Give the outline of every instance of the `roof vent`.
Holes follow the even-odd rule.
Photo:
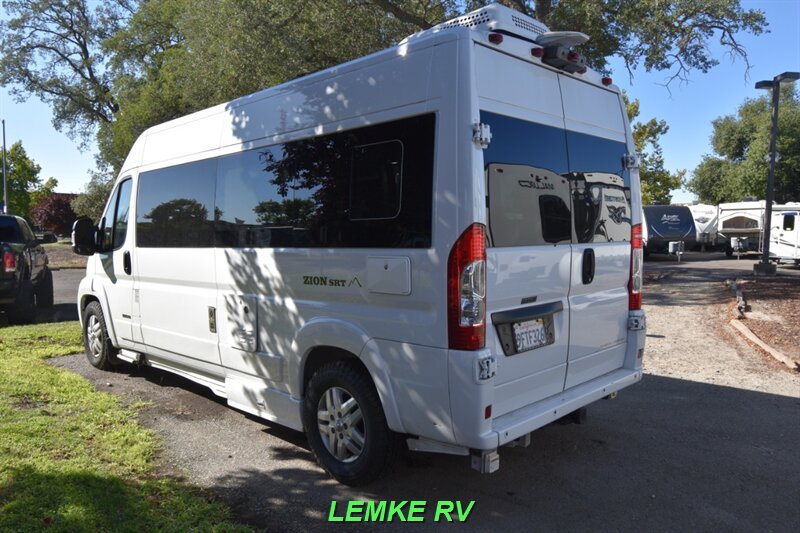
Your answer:
[[[436,32],[455,27],[466,27],[472,29],[501,32],[518,36],[533,42],[541,35],[550,31],[546,25],[532,18],[499,4],[492,4],[485,7],[442,23],[430,29],[416,34],[417,36]]]

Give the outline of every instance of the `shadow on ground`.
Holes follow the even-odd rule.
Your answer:
[[[257,450],[253,456],[236,453],[219,459],[227,463],[206,484],[233,509],[236,519],[262,529],[274,531],[312,531],[325,529],[332,500],[340,507],[349,500],[428,500],[426,521],[417,527],[434,530],[433,509],[437,500],[476,501],[467,523],[472,530],[485,531],[512,528],[528,530],[614,530],[618,531],[707,529],[793,531],[800,522],[800,487],[791,473],[800,470],[795,444],[800,441],[800,399],[741,389],[651,375],[613,401],[601,401],[590,407],[588,423],[575,426],[549,426],[534,433],[529,449],[501,449],[501,471],[487,476],[470,470],[467,458],[441,455],[407,454],[391,476],[358,490],[333,482],[315,463],[302,434],[233,411],[203,387],[155,369],[124,366],[118,372],[104,373],[62,358],[57,364],[77,369],[99,387],[124,396],[129,401],[143,400],[154,402],[142,415],[143,424],[158,417],[166,425],[197,426],[181,441],[166,436],[168,449],[197,448],[199,456],[213,454],[223,439],[230,446]],[[400,524],[348,524],[348,529],[399,528]],[[186,477],[193,479],[191,462]]]

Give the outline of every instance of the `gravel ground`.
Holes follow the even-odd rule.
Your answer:
[[[648,341],[643,382],[621,392],[618,399],[591,405],[586,425],[549,426],[534,433],[531,448],[501,450],[501,471],[486,477],[471,471],[465,458],[433,455],[413,455],[403,461],[391,476],[358,491],[330,481],[315,464],[301,434],[260,421],[228,408],[205,389],[168,374],[148,368],[138,369],[126,366],[111,374],[94,370],[81,355],[62,358],[54,363],[86,376],[94,385],[131,401],[144,400],[151,403],[139,413],[141,422],[163,436],[162,469],[206,488],[232,506],[237,519],[269,531],[313,531],[325,529],[331,501],[343,502],[350,499],[425,500],[476,500],[467,524],[472,530],[532,530],[673,531],[677,530],[800,531],[800,486],[796,480],[800,467],[800,376],[755,351],[728,326],[730,293],[721,282],[735,271],[728,266],[648,262],[645,307],[648,314]],[[430,512],[418,529],[437,529]],[[403,524],[381,524],[386,529],[401,529]]]

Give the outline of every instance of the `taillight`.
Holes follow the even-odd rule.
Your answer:
[[[635,224],[631,230],[631,258],[630,277],[628,289],[629,291],[629,310],[640,310],[642,305],[642,297],[643,261],[643,251],[642,228],[641,224]]]
[[[448,326],[449,348],[463,350],[476,350],[485,346],[486,302],[486,262],[485,225],[474,223],[464,231],[454,245],[448,260]]]
[[[3,260],[4,271],[7,273],[15,272],[17,267],[16,260],[16,256],[12,253],[8,251],[4,251]]]

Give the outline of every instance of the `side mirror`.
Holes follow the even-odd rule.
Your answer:
[[[80,255],[91,256],[97,251],[96,234],[97,236],[97,228],[89,218],[85,217],[81,217],[74,222],[72,232],[72,248],[73,252]]]

